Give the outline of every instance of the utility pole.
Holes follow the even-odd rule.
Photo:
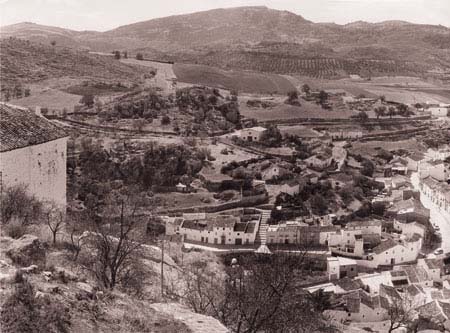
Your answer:
[[[164,237],[163,235],[161,242],[161,297],[164,298]]]

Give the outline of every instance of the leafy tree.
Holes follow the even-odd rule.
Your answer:
[[[282,135],[280,131],[276,125],[270,125],[267,129],[267,130],[262,133],[260,140],[261,143],[267,146],[272,147],[278,147],[281,145],[282,141]]]
[[[141,53],[137,53],[136,55],[136,59],[139,60],[144,60],[143,54]]]
[[[90,94],[84,94],[80,100],[80,103],[85,105],[86,106],[90,108],[91,107],[94,105],[94,95]]]
[[[303,93],[304,92],[307,96],[310,94],[311,89],[308,84],[303,84],[301,89]]]
[[[321,105],[324,105],[327,101],[329,96],[328,93],[327,93],[323,90],[322,89],[319,93],[318,97],[319,101],[320,106]]]
[[[395,114],[396,116],[396,111],[395,107],[392,107],[392,106],[388,108],[388,114],[391,119]]]
[[[121,56],[120,51],[114,51],[113,54],[114,54],[114,58],[118,60],[122,57]]]
[[[42,203],[33,196],[28,193],[26,185],[22,184],[4,188],[2,192],[1,203],[0,207],[1,211],[1,223],[7,223],[14,219],[19,221],[23,225],[29,224],[37,221],[41,215],[42,211]]]
[[[30,96],[30,88],[26,88],[25,90],[24,88],[24,96],[26,97]]]
[[[386,111],[386,107],[384,106],[379,106],[381,107],[376,107],[374,110],[375,113],[377,117],[378,120],[380,116],[384,116]]]
[[[123,58],[126,59],[128,58],[128,54],[127,51],[123,51]]]
[[[366,112],[364,111],[362,111],[358,113],[357,118],[360,122],[366,122],[368,119],[369,118]]]
[[[375,167],[372,161],[365,159],[362,163],[361,175],[362,174],[366,176],[371,177],[372,177],[375,170]]]
[[[311,207],[314,213],[319,215],[323,215],[327,212],[328,206],[327,202],[324,197],[320,194],[316,193],[317,194],[313,195],[310,201]]]
[[[164,125],[169,125],[171,121],[169,117],[166,115],[164,115],[161,120],[161,124]]]

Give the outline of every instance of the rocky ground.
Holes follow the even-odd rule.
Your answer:
[[[20,316],[20,309],[26,308],[26,313],[34,312],[26,307],[36,303],[45,314],[45,327],[47,332],[159,332],[163,333],[176,332],[228,332],[216,319],[194,313],[179,303],[167,302],[158,295],[160,277],[157,273],[161,256],[159,248],[148,246],[144,247],[143,261],[145,268],[155,273],[142,280],[144,291],[139,297],[118,289],[111,291],[99,287],[89,272],[85,271],[81,265],[71,259],[68,251],[60,247],[51,247],[34,235],[25,235],[18,239],[7,237],[0,237],[0,245],[3,250],[0,255],[0,309],[2,316],[2,332],[18,332],[15,319],[12,323],[10,319]],[[24,285],[31,285],[32,296],[25,302],[25,296],[15,297]],[[169,277],[171,270],[176,270],[176,263],[167,255],[164,259]]]

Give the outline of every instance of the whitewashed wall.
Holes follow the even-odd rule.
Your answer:
[[[10,186],[22,183],[28,186],[28,191],[39,199],[44,201],[51,200],[60,205],[66,206],[66,174],[67,152],[67,138],[61,138],[56,140],[37,145],[30,146],[6,152],[0,153],[0,169],[2,173],[2,181],[4,186]]]

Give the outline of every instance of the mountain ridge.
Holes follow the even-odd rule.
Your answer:
[[[60,28],[27,23],[1,28],[0,37],[17,37],[41,43],[48,43],[55,41],[57,45],[87,50],[109,52],[115,50],[128,51],[131,55],[140,52],[151,58],[165,58],[180,62],[192,62],[225,68],[246,69],[263,68],[270,71],[281,73],[296,73],[297,64],[271,66],[270,62],[279,62],[279,58],[295,58],[299,61],[320,58],[329,58],[331,64],[352,61],[361,62],[357,67],[363,69],[365,61],[371,61],[384,68],[381,74],[388,74],[396,66],[414,68],[413,62],[422,73],[438,70],[445,72],[450,71],[450,28],[438,25],[418,24],[402,21],[387,21],[376,23],[358,21],[343,25],[332,23],[314,23],[305,19],[300,15],[287,11],[271,9],[264,6],[247,6],[247,7],[221,8],[187,14],[169,16],[128,24],[103,32],[65,30]],[[255,55],[256,62],[267,62],[261,66],[250,64],[251,55]],[[330,68],[333,75],[341,73],[343,69],[338,66]],[[227,53],[229,60],[209,55]],[[380,72],[369,68],[368,75]],[[393,68],[389,61],[397,63]],[[349,74],[344,69],[343,74]]]

